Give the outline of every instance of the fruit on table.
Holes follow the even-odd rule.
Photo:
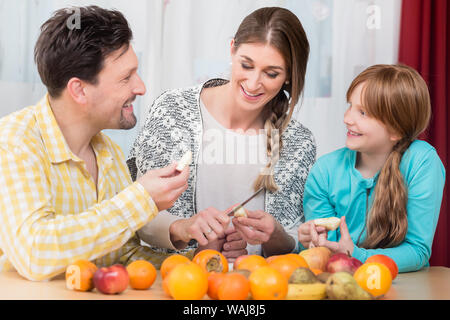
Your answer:
[[[129,278],[128,273],[126,269],[122,264],[116,264],[109,267],[103,267],[98,269],[95,273],[93,279],[94,284],[96,289],[100,292],[106,294],[117,294],[123,292],[128,287],[129,283]]]
[[[328,298],[336,300],[369,300],[373,299],[372,295],[359,286],[357,282],[350,273],[346,272],[336,272],[329,277],[326,283],[326,291]]]
[[[160,270],[161,277],[164,279],[170,272],[173,268],[179,264],[186,263],[191,263],[191,260],[185,256],[180,254],[173,254],[166,258],[161,265]]]
[[[349,273],[352,274],[355,272],[358,267],[362,265],[362,262],[355,258],[351,257],[351,255],[343,253],[338,253],[331,255],[331,256],[328,261],[326,267],[326,271],[332,273],[344,271]]]
[[[207,272],[211,272],[212,271],[226,273],[228,272],[228,262],[224,255],[218,251],[211,249],[200,250],[193,258],[192,261],[200,266],[204,270]]]
[[[368,262],[370,263],[365,263],[356,270],[353,276],[358,285],[373,296],[377,298],[387,293],[391,287],[392,281],[391,272],[384,264],[375,262]]]
[[[249,278],[250,284],[250,290],[253,300],[281,300],[285,299],[288,289],[288,282],[285,276],[284,276],[277,270],[269,266],[261,266],[255,270],[251,273]]]
[[[250,289],[250,284],[248,279],[243,275],[239,273],[230,273],[226,273],[218,289],[218,296],[219,300],[245,300],[249,297]]]
[[[293,272],[288,280],[289,284],[310,284],[318,282],[318,280],[314,273],[309,269],[304,267],[297,267]]]
[[[331,250],[325,247],[312,247],[314,248],[307,249],[300,252],[299,255],[305,259],[308,264],[309,268],[319,269],[323,271],[325,271],[328,261],[331,256]]]
[[[320,300],[326,298],[327,294],[326,289],[326,284],[319,282],[315,282],[317,283],[302,284],[288,283],[288,290],[286,298],[288,300]]]
[[[215,271],[208,273],[208,287],[207,294],[210,298],[214,300],[218,300],[219,299],[218,294],[219,287],[220,285],[223,281],[226,274],[225,274],[221,272],[213,272]]]
[[[292,273],[298,268],[301,267],[308,268],[308,265],[305,259],[295,254],[293,255],[287,254],[283,255],[279,255],[270,260],[268,263],[269,266],[277,270],[281,273],[288,279],[290,278]]]
[[[208,288],[208,274],[198,265],[194,263],[187,263],[185,264],[180,264],[173,268],[167,277],[167,285],[170,296],[176,300],[201,300],[207,292]]]
[[[321,226],[325,228],[327,230],[332,231],[330,230],[335,230],[339,227],[340,223],[340,218],[334,217],[330,217],[328,218],[320,218],[313,220],[314,224],[317,226]]]
[[[260,267],[269,265],[268,264],[267,262],[262,256],[258,255],[242,255],[237,258],[234,263],[233,269],[237,270],[241,269],[245,269],[250,271],[251,272],[252,272]]]
[[[317,275],[316,276],[317,280],[318,280],[323,283],[327,283],[326,282],[328,279],[332,274],[332,273],[327,272],[323,272]]]
[[[378,262],[384,264],[389,269],[391,273],[392,279],[393,280],[397,277],[398,273],[398,267],[395,261],[391,258],[385,255],[379,254],[369,257],[365,262],[365,263],[374,262]]]
[[[65,275],[66,283],[66,287],[71,290],[82,291],[89,291],[94,288],[93,277],[98,268],[95,264],[87,260],[80,259],[76,261],[67,267]]]
[[[157,274],[156,268],[153,265],[153,264],[145,260],[136,260],[128,265],[126,268],[129,276],[129,282],[130,286],[134,289],[142,290],[149,289],[155,281]]]

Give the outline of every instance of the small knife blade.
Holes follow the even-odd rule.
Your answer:
[[[235,211],[239,210],[242,207],[250,201],[255,197],[263,190],[264,190],[264,187],[262,187],[258,190],[247,199],[240,204],[235,207],[229,212],[228,211],[227,215],[230,216],[234,215]]]

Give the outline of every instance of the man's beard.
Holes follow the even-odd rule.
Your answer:
[[[137,119],[133,112],[130,114],[129,119],[126,119],[123,114],[123,110],[122,109],[119,123],[119,129],[129,130],[130,129],[134,128],[137,122]]]

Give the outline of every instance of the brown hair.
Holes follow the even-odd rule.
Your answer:
[[[403,155],[413,141],[427,128],[431,115],[431,107],[428,89],[425,82],[418,72],[408,66],[400,65],[375,65],[366,69],[353,80],[347,92],[347,101],[349,101],[353,92],[358,85],[363,84],[361,96],[363,106],[367,109],[368,116],[375,118],[384,124],[390,132],[397,134],[400,139],[393,148],[381,170],[376,184],[374,198],[367,223],[367,236],[361,247],[370,248],[383,248],[396,246],[404,240],[408,227],[406,206],[407,202],[407,190],[399,166]]]
[[[259,43],[272,45],[280,52],[284,59],[287,69],[287,84],[285,83],[278,94],[265,106],[263,115],[265,122],[264,127],[267,133],[267,151],[269,162],[266,167],[266,172],[260,174],[254,184],[255,190],[263,187],[273,192],[278,189],[273,176],[273,169],[279,158],[279,153],[282,147],[282,134],[291,119],[294,108],[303,92],[307,65],[309,54],[309,43],[306,34],[300,21],[291,11],[278,7],[265,7],[254,11],[243,20],[234,37],[234,46],[236,50],[241,44],[250,43]],[[287,98],[285,91],[289,96]]]
[[[57,98],[66,86],[71,77],[76,77],[96,85],[98,73],[102,70],[105,58],[113,52],[123,47],[127,49],[132,38],[132,32],[124,16],[118,11],[104,9],[97,6],[87,6],[61,9],[56,11],[52,17],[41,26],[41,32],[34,49],[34,58],[42,81],[46,86],[50,96]],[[70,22],[75,14],[79,14],[79,26],[71,26]]]

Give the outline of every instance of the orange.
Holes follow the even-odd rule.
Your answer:
[[[315,268],[310,268],[311,271],[316,275],[318,275],[323,272],[321,269]]]
[[[208,286],[208,274],[198,265],[194,263],[187,263],[185,264],[180,264],[173,268],[169,275],[168,281],[167,285],[171,296],[176,300],[201,300],[207,292]]]
[[[170,274],[166,276],[162,281],[162,287],[164,292],[170,297],[171,297],[171,296],[168,285],[168,281],[170,277]]]
[[[305,259],[298,255],[294,254],[286,254],[284,255],[280,255],[270,260],[271,261],[267,264],[271,267],[277,270],[286,277],[288,281],[292,273],[296,268],[300,267],[304,267],[308,268],[308,264],[306,263]]]
[[[250,284],[248,279],[243,275],[239,273],[229,273],[224,276],[221,284],[219,286],[218,292],[218,296],[219,300],[245,300],[248,298],[250,290]]]
[[[365,261],[366,263],[373,262],[378,262],[383,264],[387,266],[391,273],[392,279],[393,280],[397,277],[398,273],[398,267],[395,261],[391,258],[385,255],[379,254],[370,257]]]
[[[218,294],[218,290],[220,285],[223,281],[225,274],[220,272],[213,272],[215,271],[208,273],[208,287],[207,294],[210,298],[214,300],[218,300],[219,299]]]
[[[161,276],[163,280],[176,265],[183,263],[190,263],[191,261],[190,259],[183,255],[179,254],[173,254],[165,259],[161,265],[160,270]]]
[[[147,261],[143,260],[138,260],[131,263],[126,267],[129,277],[129,282],[130,286],[134,289],[138,289],[143,290],[150,288],[156,279],[157,273],[156,269],[153,264]]]
[[[91,291],[94,287],[93,278],[94,274],[97,270],[97,266],[93,263],[87,260],[80,259],[76,261],[72,264],[67,267],[65,275],[66,283],[66,287],[69,289],[79,291]]]
[[[381,296],[387,293],[391,286],[392,282],[392,278],[390,270],[382,263],[372,262],[368,262],[370,263],[365,263],[358,268],[353,275],[358,284],[366,291],[370,293],[375,297]]]
[[[252,296],[254,300],[282,300],[286,297],[288,289],[288,281],[284,275],[277,270],[269,266],[261,266],[251,273],[249,278],[250,284],[250,291]]]
[[[228,272],[228,262],[226,258],[218,251],[211,249],[204,249],[199,252],[193,257],[192,261],[200,266],[207,272],[215,271],[224,273]]]
[[[266,266],[269,264],[267,262],[262,256],[258,255],[245,255],[247,256],[242,256],[239,261],[238,258],[236,259],[235,264],[235,269],[239,270],[241,269],[245,269],[251,271],[251,272],[259,268],[259,267]]]

